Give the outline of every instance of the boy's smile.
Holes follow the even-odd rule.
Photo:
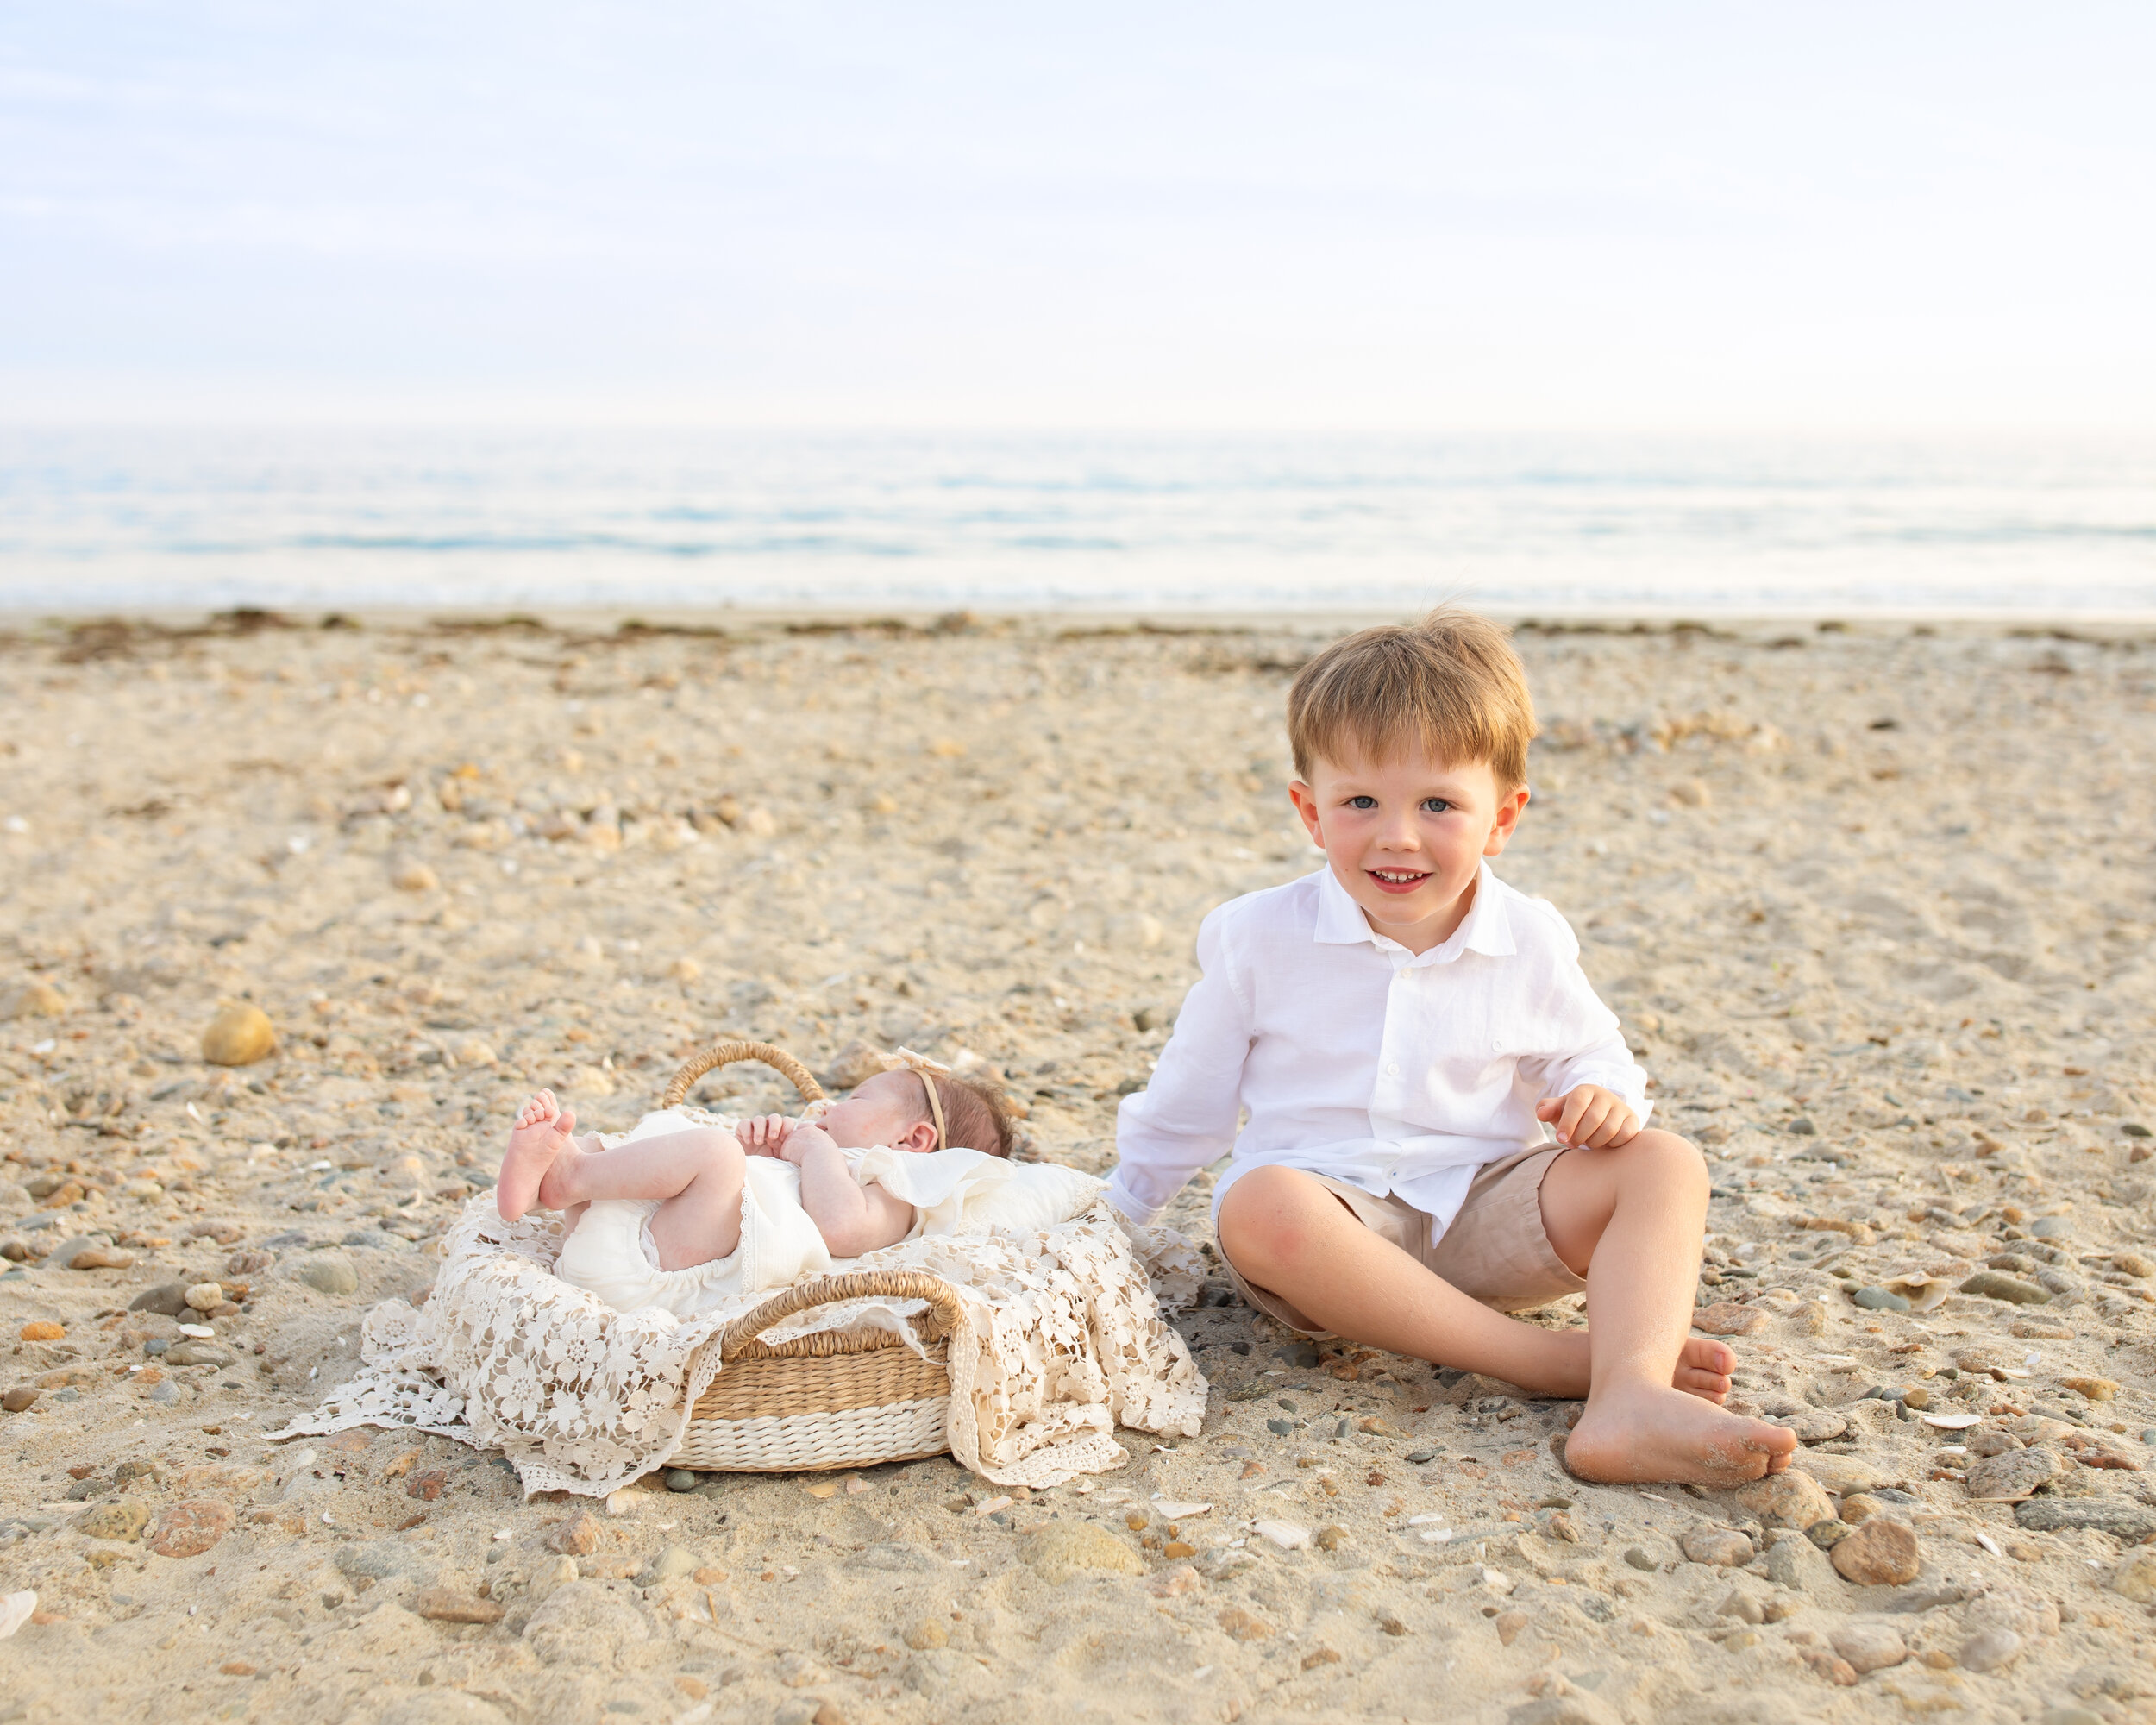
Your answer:
[[[1420,954],[1452,935],[1470,907],[1481,860],[1501,853],[1529,798],[1525,786],[1501,794],[1489,763],[1441,764],[1418,751],[1378,763],[1357,756],[1338,762],[1321,756],[1313,763],[1312,780],[1291,784],[1290,795],[1314,842],[1324,850],[1334,876],[1363,911],[1374,930]]]

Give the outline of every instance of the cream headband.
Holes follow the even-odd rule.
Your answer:
[[[948,1076],[952,1072],[950,1067],[901,1047],[887,1058],[887,1070],[905,1069],[913,1070],[924,1084],[937,1135],[936,1149],[939,1151],[948,1146],[945,1120],[938,1088],[933,1075],[939,1073]]]

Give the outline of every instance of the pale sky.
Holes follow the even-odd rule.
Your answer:
[[[0,416],[10,420],[429,420],[1106,427],[1905,429],[2156,428],[2155,11],[2145,5],[1000,5],[219,3],[35,0],[0,12]]]

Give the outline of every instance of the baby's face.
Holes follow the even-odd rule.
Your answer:
[[[886,1145],[906,1149],[933,1148],[933,1126],[924,1121],[921,1105],[924,1094],[919,1079],[906,1071],[887,1071],[873,1076],[856,1088],[850,1095],[830,1106],[818,1125],[841,1147],[857,1148]],[[909,1141],[913,1128],[926,1124],[928,1142],[924,1145]]]

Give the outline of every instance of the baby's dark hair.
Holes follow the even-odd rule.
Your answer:
[[[998,1157],[1008,1157],[1016,1141],[1015,1116],[1001,1088],[987,1081],[939,1072],[933,1077],[943,1113],[945,1142],[948,1146],[972,1148]],[[932,1119],[924,1083],[920,1101],[923,1119]]]

